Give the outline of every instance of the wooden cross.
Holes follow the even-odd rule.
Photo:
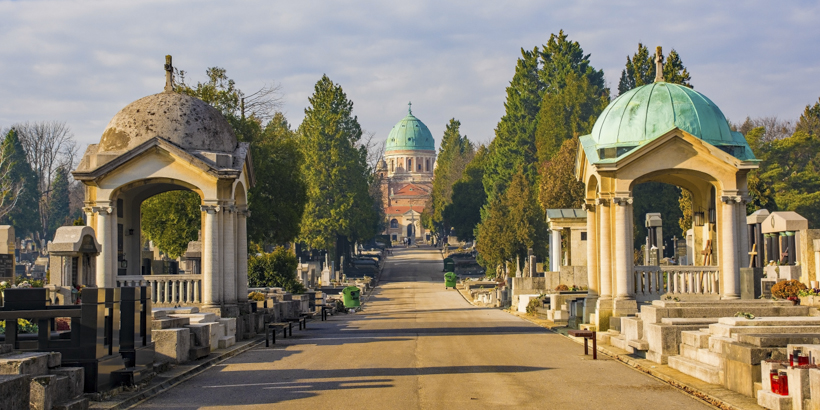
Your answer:
[[[756,267],[754,262],[755,260],[755,256],[757,255],[756,248],[756,243],[754,243],[751,252],[747,253],[751,256],[750,257],[749,267]]]
[[[711,240],[707,240],[707,242],[705,246],[703,251],[701,253],[703,256],[703,266],[709,266],[711,263],[712,248],[711,244]]]
[[[789,248],[787,246],[780,254],[780,263],[781,265],[785,265],[787,264],[789,252]]]

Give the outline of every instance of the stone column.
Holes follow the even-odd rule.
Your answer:
[[[98,236],[98,240],[102,248],[96,259],[95,287],[113,287],[114,272],[111,270],[114,263],[116,252],[116,237],[111,235],[112,229],[112,221],[114,217],[114,209],[108,203],[107,206],[99,206],[91,208],[93,212],[97,213],[97,224],[96,231]]]
[[[593,201],[587,200],[585,207],[587,218],[587,266],[588,288],[588,293],[584,303],[584,323],[591,323],[591,316],[595,311],[595,306],[597,302],[599,286],[598,285],[598,255],[596,231],[597,225],[597,218],[596,206]]]
[[[600,293],[596,308],[596,318],[595,323],[597,331],[605,331],[609,329],[609,320],[613,313],[612,286],[612,269],[611,226],[610,199],[596,199],[599,212],[599,254],[598,263],[600,275]]]
[[[247,219],[251,213],[246,209],[242,209],[237,212],[237,247],[236,251],[237,255],[237,273],[236,277],[237,281],[237,300],[242,301],[246,300],[248,292],[248,258],[247,225]]]
[[[638,311],[634,295],[634,285],[630,287],[633,282],[630,278],[633,274],[633,228],[631,222],[632,205],[633,199],[627,196],[613,198],[615,217],[615,231],[613,236],[615,252],[615,271],[616,283],[615,290],[616,298],[614,304],[613,316],[625,316],[634,314]]]
[[[737,221],[736,215],[738,203],[741,202],[740,197],[735,195],[726,195],[724,190],[724,194],[720,199],[722,203],[721,226],[721,239],[720,250],[721,262],[720,266],[721,276],[721,299],[739,299],[739,273],[736,247],[741,242],[736,239],[738,229],[736,225]]]
[[[560,228],[556,227],[551,230],[550,241],[550,264],[551,266],[550,271],[556,272],[560,271],[561,261],[561,251],[562,249],[561,232]]]
[[[202,303],[208,307],[217,307],[222,303],[221,294],[221,280],[220,269],[217,256],[219,251],[217,242],[218,228],[217,220],[220,210],[220,206],[207,205],[208,206],[201,206],[205,221],[202,242]]]
[[[222,266],[223,268],[223,302],[227,305],[236,305],[237,301],[237,296],[235,256],[236,249],[235,236],[235,230],[236,226],[235,219],[235,208],[233,205],[223,206],[222,226],[223,230],[223,237],[221,241]]]

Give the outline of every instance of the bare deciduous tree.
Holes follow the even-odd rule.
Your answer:
[[[267,85],[253,93],[246,95],[240,91],[241,96],[241,114],[243,117],[247,114],[251,115],[260,120],[263,124],[269,122],[281,107],[283,102],[282,98],[281,85],[277,84]]]
[[[26,153],[27,159],[38,179],[38,188],[40,195],[39,208],[41,227],[41,235],[45,236],[50,225],[49,201],[53,179],[58,168],[74,169],[78,150],[73,134],[65,122],[53,121],[40,121],[17,124],[13,126],[18,132],[19,139]]]

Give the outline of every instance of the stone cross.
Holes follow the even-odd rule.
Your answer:
[[[411,116],[412,114],[412,102],[408,102],[408,112]]]
[[[662,51],[662,47],[658,46],[656,49],[655,63],[656,65],[656,75],[654,81],[656,82],[661,81],[665,81],[663,75],[663,66]]]
[[[173,76],[172,55],[166,55],[166,62],[164,66],[166,73],[166,82],[164,92],[173,92]]]

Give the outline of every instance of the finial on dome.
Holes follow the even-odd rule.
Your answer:
[[[412,115],[412,102],[408,102],[408,114],[411,115]]]
[[[655,58],[656,70],[656,74],[654,82],[665,81],[663,74],[663,66],[662,47],[657,45]]]
[[[172,55],[166,55],[166,62],[164,66],[166,73],[166,83],[164,91],[167,92],[174,92],[173,83],[173,76]]]

